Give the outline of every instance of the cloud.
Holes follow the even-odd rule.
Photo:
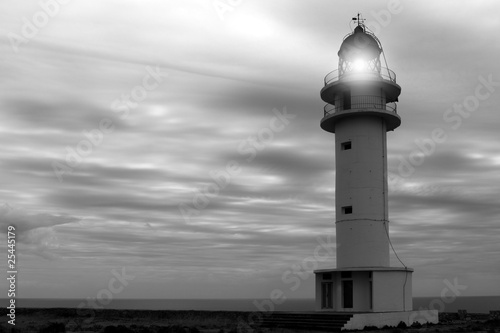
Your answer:
[[[57,226],[74,223],[80,220],[75,217],[67,215],[60,215],[44,213],[30,213],[17,207],[12,207],[9,203],[4,203],[0,209],[0,224],[2,232],[6,232],[8,226],[14,226],[15,239],[17,244],[17,248],[22,250],[23,255],[28,253],[43,257],[47,259],[53,259],[57,257],[54,252],[59,246],[59,241],[54,229]]]
[[[139,276],[126,292],[126,297],[199,297],[228,294],[225,287],[238,285],[230,290],[243,297],[254,297],[270,286],[284,288],[281,273],[313,253],[317,235],[335,234],[335,136],[319,129],[324,103],[319,96],[325,74],[336,68],[341,40],[349,31],[349,19],[360,10],[368,21],[376,22],[389,3],[377,0],[360,9],[359,4],[286,1],[242,2],[221,21],[210,2],[199,1],[134,3],[88,1],[68,4],[36,36],[14,53],[9,43],[2,44],[0,115],[2,184],[0,199],[16,209],[2,208],[2,233],[8,223],[18,223],[19,240],[24,249],[23,265],[33,278],[26,279],[26,297],[92,297],[112,267],[127,266]],[[416,267],[416,294],[440,293],[439,283],[449,275],[469,278],[468,283],[478,285],[499,273],[494,268],[500,250],[494,236],[498,234],[497,171],[500,159],[497,106],[500,100],[497,90],[454,130],[442,115],[475,91],[480,76],[497,79],[496,2],[484,2],[484,8],[463,3],[443,12],[443,3],[402,3],[402,12],[393,14],[377,35],[383,44],[389,67],[395,71],[403,90],[398,108],[403,125],[388,135],[389,170],[397,175],[401,161],[420,149],[415,141],[428,139],[435,128],[443,128],[448,136],[408,177],[401,176],[390,188],[391,238],[402,259]],[[193,205],[193,198],[214,180],[209,173],[223,170],[231,159],[240,162],[241,172],[187,223],[179,209],[180,204]],[[52,162],[67,163],[67,147],[74,149],[107,116],[116,127],[59,182],[53,171]],[[111,110],[112,103],[142,84],[147,66],[158,67],[164,75],[162,83],[123,118]],[[296,117],[251,159],[238,148],[269,125],[275,110],[285,109]],[[20,32],[23,19],[40,10],[39,5],[9,4],[9,15],[1,24],[4,32]],[[314,286],[310,278],[295,296],[312,297]],[[34,256],[50,258],[45,267]],[[476,294],[491,292],[478,286]],[[463,270],[474,270],[478,275],[467,275]],[[324,266],[336,263],[332,257]]]

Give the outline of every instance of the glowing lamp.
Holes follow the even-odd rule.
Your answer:
[[[354,32],[345,38],[338,53],[339,57],[339,76],[351,73],[369,73],[380,74],[381,69],[380,56],[382,49],[378,39],[372,34],[365,31],[364,26],[358,25],[354,30]]]
[[[353,71],[358,72],[363,72],[367,70],[368,66],[367,61],[360,58],[355,60],[354,60],[353,64],[352,62]]]

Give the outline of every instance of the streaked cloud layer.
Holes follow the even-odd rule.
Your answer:
[[[499,5],[494,1],[401,2],[398,12],[389,18],[379,13],[388,9],[388,2],[276,1],[243,1],[221,17],[210,1],[132,1],[72,1],[61,5],[33,37],[12,47],[12,33],[22,36],[25,22],[42,10],[38,1],[0,4],[2,34],[0,96],[1,229],[12,223],[18,226],[19,289],[21,297],[90,297],[107,284],[113,269],[124,267],[136,277],[118,297],[210,298],[267,297],[274,287],[289,291],[290,285],[282,281],[282,274],[313,254],[319,236],[334,235],[334,137],[319,128],[323,104],[319,96],[325,74],[337,67],[337,52],[344,35],[350,32],[349,19],[359,11],[378,28],[377,34],[384,47],[389,67],[397,73],[402,92],[398,109],[404,124],[389,136],[391,241],[407,266],[414,267],[414,295],[440,295],[444,279],[456,279],[468,287],[464,295],[499,295],[500,169],[499,123],[500,87]],[[313,297],[311,277],[287,297]],[[436,128],[447,137],[439,143],[429,144]],[[208,204],[192,202],[211,189]],[[190,207],[196,210],[187,220],[178,207]],[[477,90],[486,97],[471,105]],[[225,184],[216,191],[214,178]],[[335,257],[321,266],[335,265]],[[276,115],[290,114],[284,121]],[[60,181],[53,169],[58,166]],[[0,245],[6,249],[5,236]]]

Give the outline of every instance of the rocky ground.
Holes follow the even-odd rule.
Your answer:
[[[240,329],[248,325],[242,325],[250,313],[242,312],[218,311],[168,311],[124,310],[88,310],[66,309],[16,309],[15,327],[4,321],[0,325],[0,332],[44,333],[55,332],[61,332],[144,333],[248,333],[249,329]],[[406,332],[410,333],[431,332],[475,332],[500,333],[500,318],[493,319],[487,314],[469,314],[460,318],[457,313],[440,313],[440,324],[408,327],[387,327],[382,329],[366,328],[365,332],[391,333]],[[307,332],[281,329],[275,330],[254,326],[253,333],[284,333]],[[2,309],[1,316],[9,320],[6,309]]]

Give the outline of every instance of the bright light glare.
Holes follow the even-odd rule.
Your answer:
[[[367,69],[367,65],[366,61],[365,61],[361,59],[356,59],[353,63],[353,70],[357,72],[365,71]]]

